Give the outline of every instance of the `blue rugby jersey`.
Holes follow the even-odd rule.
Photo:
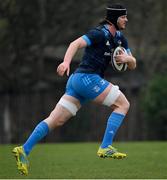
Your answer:
[[[104,73],[108,66],[111,60],[111,56],[113,52],[114,49],[120,45],[126,49],[128,51],[130,51],[128,45],[127,39],[124,36],[120,31],[117,31],[115,36],[113,37],[109,30],[107,25],[102,25],[90,30],[87,34],[83,35],[82,38],[87,42],[87,46],[85,49],[83,57],[81,62],[75,72],[76,73],[91,73],[101,75],[99,76],[104,77]]]

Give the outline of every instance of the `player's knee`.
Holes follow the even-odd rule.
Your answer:
[[[123,102],[123,108],[125,112],[128,112],[130,107],[130,104],[128,100],[125,100],[124,104]]]
[[[118,99],[117,105],[120,110],[122,110],[123,113],[124,111],[125,115],[128,111],[130,107],[130,103],[129,102],[126,98],[125,96],[120,96],[119,101]]]

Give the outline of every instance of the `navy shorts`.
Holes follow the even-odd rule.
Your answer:
[[[108,87],[110,83],[96,74],[77,73],[76,73],[73,73],[69,78],[66,86],[66,90],[65,94],[76,98],[80,101],[81,105],[90,100],[93,100],[98,96]]]

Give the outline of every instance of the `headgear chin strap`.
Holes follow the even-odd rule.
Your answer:
[[[127,9],[121,5],[112,5],[114,6],[109,6],[105,9],[107,9],[106,17],[106,21],[107,20],[113,24],[114,24],[117,30],[119,30],[119,28],[117,24],[118,18],[121,16],[127,15]]]

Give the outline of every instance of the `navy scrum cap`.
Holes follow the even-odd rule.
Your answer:
[[[123,5],[119,4],[111,4],[113,5],[108,5],[106,9],[107,10],[106,15],[106,20],[107,20],[113,24],[114,24],[117,30],[119,30],[119,28],[117,24],[117,21],[120,16],[127,15],[127,10]]]

